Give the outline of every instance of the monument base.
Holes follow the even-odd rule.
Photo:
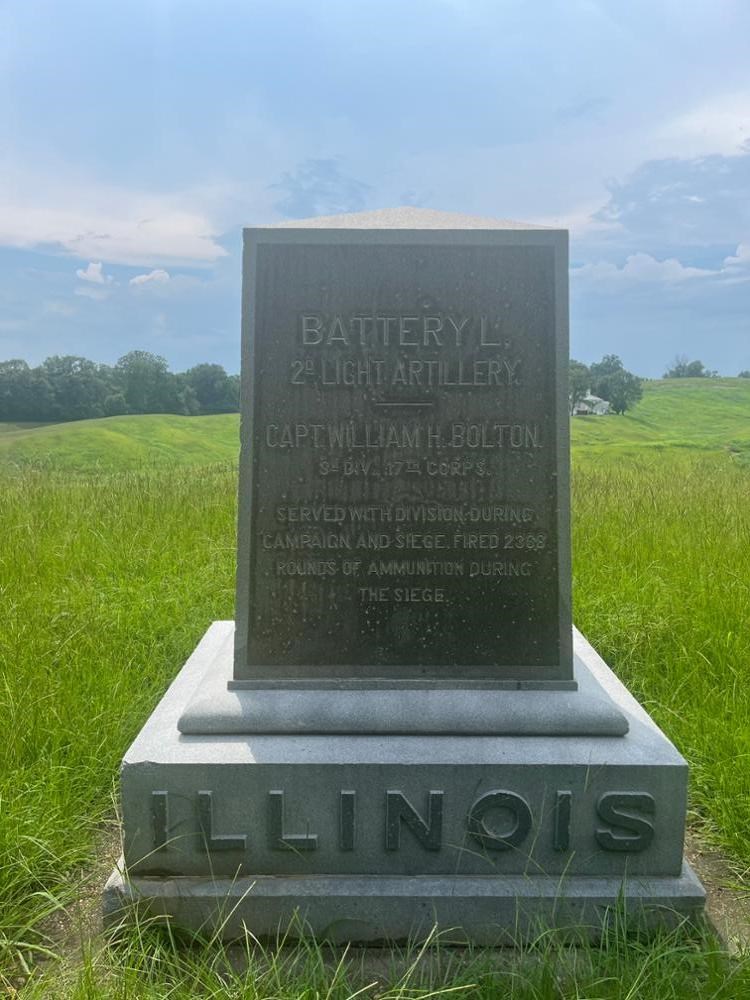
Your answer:
[[[686,762],[581,635],[575,634],[576,671],[580,689],[596,686],[628,722],[625,735],[407,735],[184,733],[177,726],[208,672],[231,653],[232,622],[214,622],[126,754],[121,772],[125,877],[115,873],[104,892],[105,912],[111,921],[133,906],[195,931],[220,927],[226,938],[248,931],[271,937],[294,921],[322,936],[363,942],[423,935],[436,923],[453,938],[494,944],[542,926],[601,932],[617,906],[640,925],[668,924],[703,910],[704,891],[682,856],[688,779]],[[497,691],[494,700],[530,697],[532,692]]]
[[[334,944],[420,941],[438,927],[441,943],[512,947],[553,927],[577,940],[598,940],[608,928],[621,924],[639,931],[673,927],[683,920],[701,917],[706,893],[687,861],[680,876],[627,879],[598,877],[568,879],[539,876],[490,877],[364,876],[262,877],[217,880],[209,877],[126,878],[117,867],[104,888],[104,919],[111,925],[122,919],[123,913],[138,908],[151,919],[160,917],[205,936],[234,940],[249,932],[258,939],[297,938],[308,933]]]
[[[599,679],[574,658],[574,678],[565,688],[540,682],[489,685],[477,682],[459,685],[429,681],[362,683],[338,681],[264,685],[232,681],[233,629],[218,649],[178,721],[179,732],[189,735],[250,734],[464,735],[559,736],[622,736],[628,731],[628,720],[604,689]]]

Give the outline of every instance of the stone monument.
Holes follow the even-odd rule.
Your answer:
[[[105,889],[105,911],[112,918],[133,903],[189,928],[269,936],[295,923],[331,940],[376,941],[425,935],[436,923],[458,937],[492,945],[543,925],[599,932],[615,905],[652,924],[703,911],[704,891],[683,856],[687,777],[685,761],[572,625],[570,595],[567,232],[410,208],[246,229],[243,288],[243,374],[236,622],[214,622],[123,759],[124,864]]]

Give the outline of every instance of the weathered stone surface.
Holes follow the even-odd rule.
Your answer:
[[[372,877],[360,876],[217,878],[124,878],[117,868],[104,889],[105,921],[114,925],[137,906],[146,916],[170,918],[180,926],[230,939],[243,937],[249,929],[256,938],[296,937],[312,933],[320,940],[335,942],[417,941],[428,936],[436,925],[441,929],[440,943],[472,943],[483,946],[514,945],[552,928],[569,931],[574,940],[599,938],[605,928],[628,922],[639,931],[675,926],[685,918],[701,918],[704,900],[703,889],[687,862],[679,876],[615,878],[524,876],[480,877]]]
[[[562,231],[473,220],[414,209],[351,216],[342,224],[324,220],[246,231],[243,324],[243,406],[235,680],[252,684],[296,679],[358,683],[374,679],[439,683],[527,681],[572,686],[569,548],[567,367],[567,234]]]
[[[580,636],[576,642],[579,671],[592,675],[628,719],[631,728],[625,737],[346,736],[184,736],[175,726],[190,695],[223,646],[228,661],[232,622],[214,624],[124,758],[122,776],[125,858],[130,873],[203,875],[316,874],[512,874],[678,875],[681,868],[687,773],[684,760]],[[499,692],[495,697],[515,697],[515,692]]]
[[[682,856],[687,770],[684,760],[581,636],[574,642],[579,670],[591,674],[627,717],[631,728],[623,738],[494,737],[183,736],[175,725],[203,673],[221,651],[230,659],[232,622],[214,623],[124,758],[122,775],[125,857],[129,882],[115,877],[106,891],[109,916],[136,897],[154,913],[169,913],[183,926],[198,929],[233,912],[224,930],[228,937],[240,932],[242,919],[257,934],[273,934],[299,914],[318,934],[363,941],[425,933],[436,919],[478,943],[488,943],[546,921],[555,926],[587,925],[595,935],[619,896],[635,918],[657,922],[700,911],[703,891]]]
[[[387,687],[373,685],[354,689],[335,685],[310,687],[294,681],[282,686],[239,688],[229,683],[232,676],[231,648],[233,641],[233,630],[225,645],[216,653],[177,724],[183,734],[278,733],[300,734],[471,735],[622,736],[628,729],[627,719],[588,671],[575,670],[576,690],[552,690],[519,685],[488,688],[478,681],[474,687],[465,682],[460,688],[436,683],[431,689],[390,681]]]

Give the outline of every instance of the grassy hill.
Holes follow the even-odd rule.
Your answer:
[[[645,384],[643,400],[632,411],[622,416],[592,417],[575,417],[572,422],[572,442],[575,451],[584,450],[593,453],[617,449],[618,455],[629,454],[643,456],[667,449],[683,449],[691,451],[725,451],[750,461],[750,379],[727,378],[723,379],[676,379],[651,381]]]
[[[125,416],[58,424],[34,425],[0,424],[0,468],[37,466],[72,471],[113,471],[169,465],[196,466],[236,460],[238,449],[238,416],[234,414],[197,417],[166,415]],[[750,462],[750,379],[685,379],[647,382],[643,399],[633,411],[623,416],[577,417],[572,420],[573,454],[578,458],[612,456],[648,457],[670,449],[686,452],[724,452]]]
[[[37,425],[0,424],[0,468],[37,466],[64,471],[94,472],[99,471],[111,472],[169,465],[200,466],[227,461],[235,461],[238,453],[238,414],[224,414],[198,417],[159,415],[122,416],[57,424]]]

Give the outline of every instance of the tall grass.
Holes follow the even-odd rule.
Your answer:
[[[576,622],[685,755],[691,766],[691,802],[708,836],[731,853],[743,870],[750,865],[750,473],[721,455],[698,459],[678,458],[623,463],[578,461],[574,477],[574,610]]]
[[[76,887],[74,872],[89,861],[101,825],[112,817],[115,775],[124,750],[210,621],[233,616],[236,473],[231,465],[199,469],[165,468],[142,474],[100,475],[21,471],[4,480],[0,492],[0,657],[4,665],[0,695],[0,959],[9,967],[44,947],[43,918]],[[746,679],[750,662],[750,473],[722,455],[615,462],[578,453],[573,477],[575,615],[577,623],[649,709],[691,762],[691,806],[706,835],[727,850],[740,870],[750,866],[750,696]],[[307,971],[298,979],[287,969],[280,981],[227,970],[224,952],[182,950],[150,938],[114,952],[93,952],[49,986],[49,979],[32,980],[27,990],[40,996],[344,996],[359,987],[357,976]],[[583,978],[561,969],[559,955],[529,973],[523,965],[500,971],[453,970],[451,983],[476,997],[675,996],[694,978],[694,996],[750,996],[726,986],[748,970],[731,967],[709,947],[671,942],[590,954],[591,967]],[[425,995],[447,980],[409,981],[410,996]]]
[[[67,886],[69,871],[87,858],[99,823],[112,812],[113,781],[124,750],[210,621],[233,616],[235,472],[230,465],[196,471],[164,470],[157,473],[88,478],[30,472],[5,481],[0,495],[0,522],[4,528],[0,556],[0,660],[4,665],[0,690],[0,719],[4,720],[0,745],[0,958],[33,943],[33,928]]]
[[[291,948],[278,941],[264,948],[250,937],[228,948],[215,942],[176,940],[167,934],[156,934],[147,927],[138,929],[113,949],[88,949],[80,963],[33,979],[25,992],[29,998],[59,997],[63,1000],[194,1000],[352,1000],[357,997],[379,1000],[425,1000],[438,997],[477,1000],[734,1000],[750,996],[750,961],[729,959],[710,936],[687,936],[682,929],[641,940],[625,934],[622,926],[615,925],[598,946],[569,947],[549,931],[515,949],[489,950],[443,947],[437,934],[422,944],[380,951],[330,949],[308,937]]]

